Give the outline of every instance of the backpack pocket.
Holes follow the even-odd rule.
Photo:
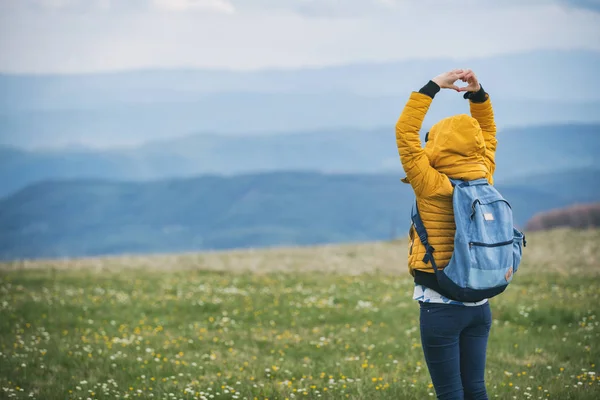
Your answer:
[[[522,258],[522,250],[525,245],[525,235],[517,229],[513,228],[514,229],[513,252],[513,273],[517,272]]]
[[[501,198],[494,198],[489,200],[479,199],[475,200],[471,205],[471,209],[469,233],[469,239],[470,243],[476,244],[488,247],[493,247],[505,245],[513,240],[514,236],[512,210],[509,203],[505,200]]]
[[[478,199],[472,203],[468,239],[468,243],[471,265],[468,271],[468,287],[475,289],[481,289],[497,287],[504,285],[511,281],[514,270],[513,250],[514,244],[514,235],[512,221],[512,211],[508,202],[501,198],[493,198],[488,200]]]
[[[468,271],[468,287],[475,289],[486,289],[505,285],[512,280],[512,276],[514,272],[513,249],[514,244],[512,239],[509,241],[491,244],[472,242],[469,245],[472,264]]]

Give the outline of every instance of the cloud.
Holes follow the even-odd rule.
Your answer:
[[[500,8],[511,6],[518,6],[561,5],[570,8],[600,12],[600,0],[453,0],[442,1],[435,0],[282,0],[104,0],[0,0],[0,7],[7,3],[14,7],[22,7],[50,9],[97,10],[117,10],[144,11],[153,8],[171,11],[201,11],[228,13],[232,13],[236,11],[250,11],[254,12],[277,11],[293,12],[306,17],[323,18],[342,18],[373,15],[384,15],[389,12],[407,10],[425,6],[432,14],[440,9],[457,8],[457,3],[460,2],[459,10],[466,10],[479,7],[483,4],[487,7]]]
[[[597,12],[600,12],[600,0],[562,0],[562,2],[572,7],[586,9]]]
[[[359,16],[378,14],[396,6],[404,0],[346,0],[342,1],[338,0],[277,0],[231,0],[235,5],[241,9],[252,10],[266,9],[271,10],[283,10],[310,17],[324,17],[329,18]]]
[[[422,0],[418,1],[346,0],[342,2],[331,0],[159,0],[104,0],[104,8],[100,12],[100,0],[63,0],[52,9],[31,6],[31,0],[28,6],[0,10],[0,72],[63,73],[106,71],[118,69],[155,68],[213,68],[248,69],[320,66],[364,62],[382,62],[420,58],[470,58],[543,49],[572,49],[600,51],[600,14],[586,8],[570,6],[547,0],[508,0],[500,2],[492,0]],[[22,1],[0,0],[0,8],[6,4],[26,4]],[[90,4],[95,4],[93,8],[77,9]]]
[[[328,18],[341,18],[372,15],[384,15],[394,11],[401,12],[408,12],[417,8],[425,8],[434,15],[438,10],[457,9],[467,13],[471,9],[483,6],[493,9],[498,9],[515,6],[527,7],[532,6],[549,6],[558,5],[595,11],[600,10],[600,0],[465,0],[343,0],[252,0],[231,0],[237,9],[248,10],[287,10],[307,17]]]
[[[235,12],[236,10],[233,4],[226,0],[153,0],[153,5],[158,8],[173,11],[187,11],[191,10],[212,11],[230,14]]]
[[[56,9],[69,7],[74,5],[80,1],[77,0],[35,0],[34,3],[44,8],[49,8]]]
[[[504,8],[512,6],[548,6],[557,5],[594,11],[600,11],[600,0],[467,0],[380,0],[284,0],[231,0],[236,6],[242,9],[259,9],[286,10],[310,17],[328,17],[328,18],[385,14],[394,11],[411,10],[417,7],[426,7],[430,13],[435,13],[438,9],[457,8],[465,12],[470,9],[479,7],[483,5],[490,8]]]
[[[26,0],[22,2],[23,5],[31,7],[37,7],[45,9],[65,9],[79,7],[86,4],[88,5],[92,5],[95,3],[106,3],[106,1],[98,0],[90,0],[86,2],[82,0]]]
[[[204,11],[226,13],[233,13],[236,9],[234,5],[228,0],[34,0],[12,1],[0,0],[0,6],[24,9],[75,10],[83,10],[88,11],[92,10],[135,11],[146,11],[152,8],[169,11]]]

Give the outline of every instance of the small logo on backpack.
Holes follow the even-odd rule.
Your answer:
[[[508,283],[512,277],[513,273],[513,267],[511,266],[508,270],[506,274],[505,273],[505,278]]]
[[[484,213],[484,219],[487,221],[493,221],[494,219],[494,217],[492,213]]]

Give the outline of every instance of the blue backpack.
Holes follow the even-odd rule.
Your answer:
[[[417,234],[426,250],[426,254],[423,260],[426,264],[431,262],[440,288],[454,300],[466,302],[474,302],[493,297],[504,291],[517,271],[522,257],[522,248],[526,246],[525,235],[514,227],[512,210],[510,205],[496,189],[485,179],[463,181],[450,179],[454,188],[453,197],[453,206],[456,229],[453,254],[449,263],[443,270],[438,269],[434,257],[434,248],[429,244],[427,232],[419,214],[416,201],[413,207],[411,219]]]

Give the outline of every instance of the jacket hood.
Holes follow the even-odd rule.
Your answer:
[[[425,153],[429,159],[430,165],[438,171],[453,179],[466,180],[472,180],[487,177],[488,169],[485,162],[485,143],[482,131],[477,120],[467,114],[461,114],[443,119],[434,125],[431,129],[425,147]],[[402,182],[408,183],[407,177]]]

